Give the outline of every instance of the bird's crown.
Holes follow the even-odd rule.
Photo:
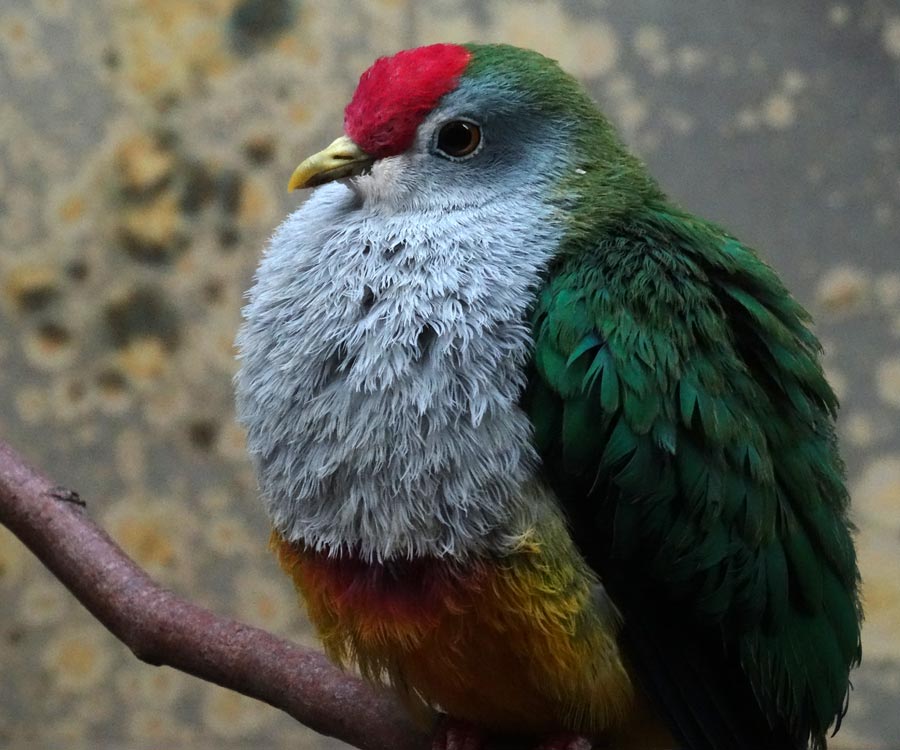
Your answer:
[[[464,46],[453,44],[434,44],[396,53],[392,56],[380,58],[362,74],[357,88],[345,111],[344,128],[347,135],[371,156],[378,158],[401,153],[411,145],[419,125],[442,97],[454,89],[472,56],[471,51]]]

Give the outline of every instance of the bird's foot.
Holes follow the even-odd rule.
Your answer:
[[[432,743],[431,750],[484,750],[486,746],[486,738],[484,732],[473,724],[448,717],[443,715],[438,722]]]
[[[572,733],[565,733],[552,736],[544,740],[535,750],[591,750],[594,746],[592,742],[584,736]]]

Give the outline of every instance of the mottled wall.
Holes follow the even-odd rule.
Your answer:
[[[670,192],[687,207],[718,220],[764,251],[816,316],[831,378],[845,403],[840,425],[855,499],[868,614],[864,667],[856,674],[850,714],[833,748],[892,748],[900,742],[900,257],[900,12],[897,0],[867,2],[648,0],[514,2],[213,0],[3,0],[0,4],[0,434],[89,499],[91,512],[160,582],[203,604],[308,644],[315,640],[266,549],[267,531],[231,405],[232,343],[244,291],[266,236],[297,199],[283,190],[295,163],[340,133],[341,112],[357,77],[376,55],[431,41],[504,40],[541,49],[583,79]],[[327,745],[273,710],[180,675],[140,665],[72,600],[7,533],[0,534],[0,746],[11,747],[311,747]]]

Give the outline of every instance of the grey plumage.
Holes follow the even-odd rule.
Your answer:
[[[434,128],[458,112],[472,113],[462,86],[420,128],[417,148],[376,163],[371,174],[322,187],[278,229],[260,265],[238,341],[243,363],[236,382],[239,418],[248,429],[248,444],[273,524],[287,538],[334,551],[353,548],[366,559],[421,555],[464,555],[502,548],[504,536],[512,540],[536,508],[528,507],[520,486],[532,477],[536,463],[528,420],[518,406],[530,344],[526,315],[543,268],[559,244],[562,228],[544,197],[557,158],[545,148],[542,163],[514,153],[516,182],[504,185],[458,178],[459,166],[447,161],[445,174],[434,174],[435,159],[426,155]],[[500,137],[485,123],[485,139]],[[515,128],[504,137],[522,140]],[[438,198],[425,204],[421,197],[427,194]]]

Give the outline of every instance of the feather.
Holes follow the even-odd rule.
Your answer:
[[[818,363],[819,344],[806,326],[809,318],[752,250],[707,223],[662,205],[596,243],[569,251],[548,279],[534,311],[537,376],[562,399],[563,422],[552,441],[567,459],[561,462],[544,448],[545,473],[574,519],[573,533],[625,616],[625,637],[638,673],[683,746],[691,750],[824,747],[825,731],[844,714],[849,670],[859,659],[860,596],[841,463],[836,451],[833,422],[835,402]],[[547,328],[560,350],[545,354]]]

